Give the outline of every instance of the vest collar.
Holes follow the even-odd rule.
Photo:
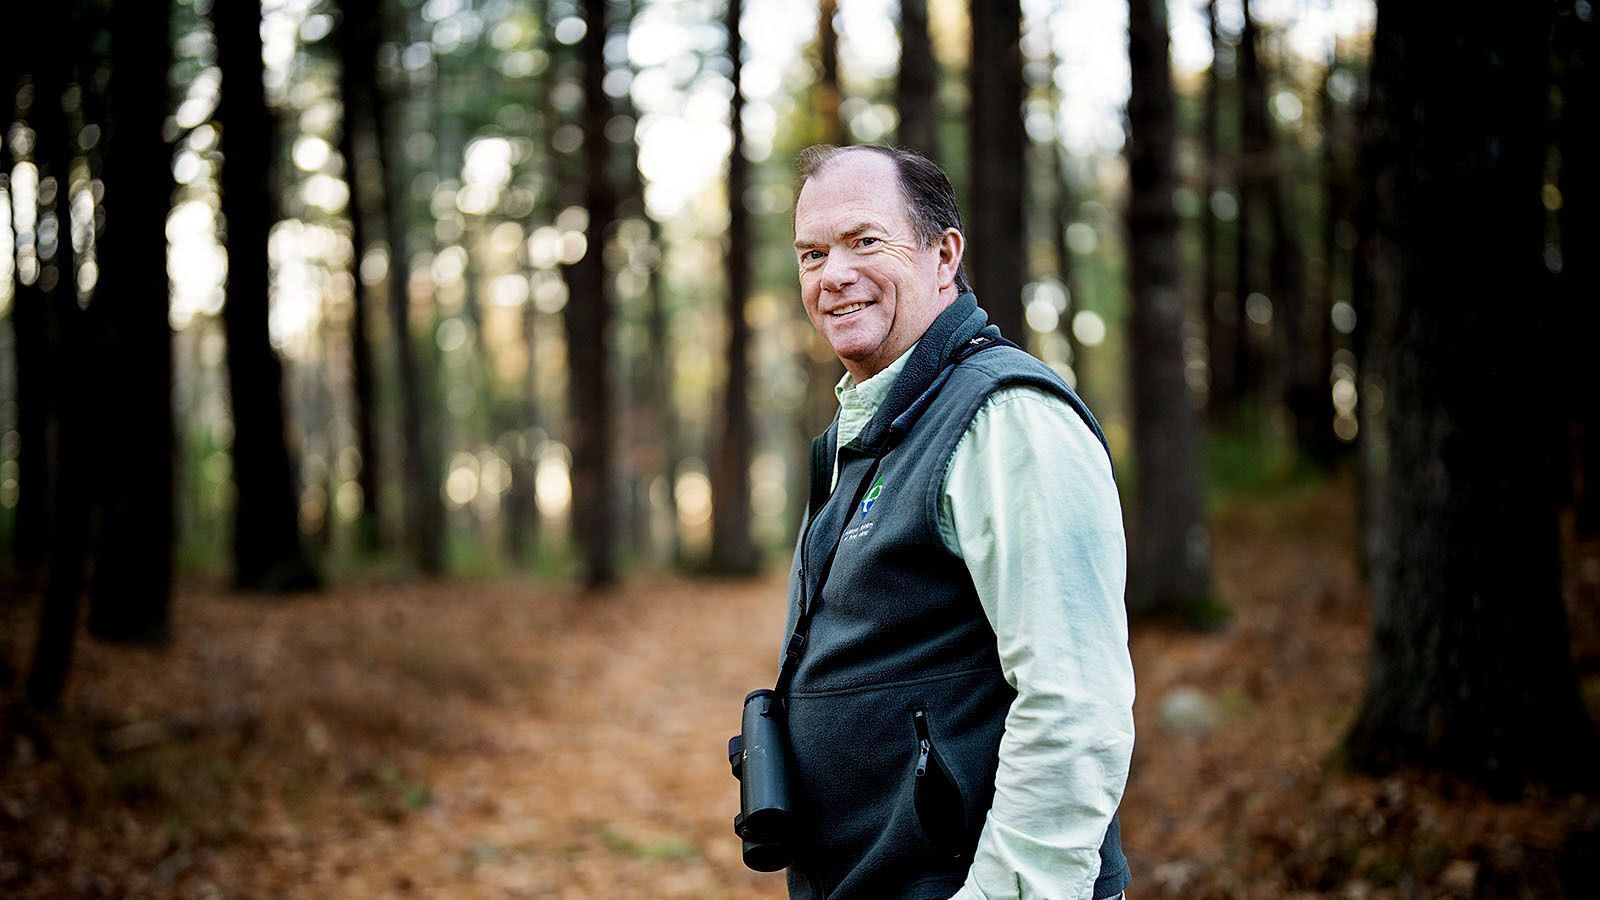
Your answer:
[[[988,331],[998,338],[998,329],[987,325],[987,314],[978,306],[974,293],[967,292],[962,294],[934,320],[923,334],[877,412],[856,438],[846,448],[871,455],[880,455],[894,445],[913,425],[946,376],[953,356],[957,350],[982,332]]]

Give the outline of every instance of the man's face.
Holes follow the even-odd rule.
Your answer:
[[[953,234],[955,266],[959,264],[960,235],[952,230],[943,241],[924,248],[915,234],[892,159],[874,152],[852,151],[835,157],[807,180],[797,200],[795,222],[797,255],[803,305],[812,323],[858,382],[887,367],[915,342],[956,295],[949,283],[956,268],[941,265],[941,256],[948,256]]]

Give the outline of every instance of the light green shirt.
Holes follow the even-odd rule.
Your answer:
[[[965,884],[952,900],[999,900],[1003,898],[1090,898],[1099,869],[1099,847],[1124,791],[1132,749],[1134,686],[1124,603],[1126,555],[1119,501],[1106,452],[1082,419],[1065,401],[1035,387],[999,389],[985,401],[955,449],[944,482],[937,524],[946,546],[964,560],[995,636],[1003,675],[1018,693],[1006,718],[993,799]],[[840,403],[838,445],[855,438],[878,410],[911,350],[860,385],[847,374],[835,389]]]

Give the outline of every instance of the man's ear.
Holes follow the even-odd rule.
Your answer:
[[[937,274],[937,284],[941,292],[946,288],[954,284],[961,265],[964,252],[964,235],[956,228],[947,228],[936,245],[938,253]]]

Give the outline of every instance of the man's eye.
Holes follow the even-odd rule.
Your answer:
[[[880,242],[880,239],[875,237],[863,237],[858,240],[858,245],[863,247],[875,245],[876,243]]]
[[[821,250],[810,250],[805,252],[802,256],[802,261],[816,261],[822,259],[825,255]]]

